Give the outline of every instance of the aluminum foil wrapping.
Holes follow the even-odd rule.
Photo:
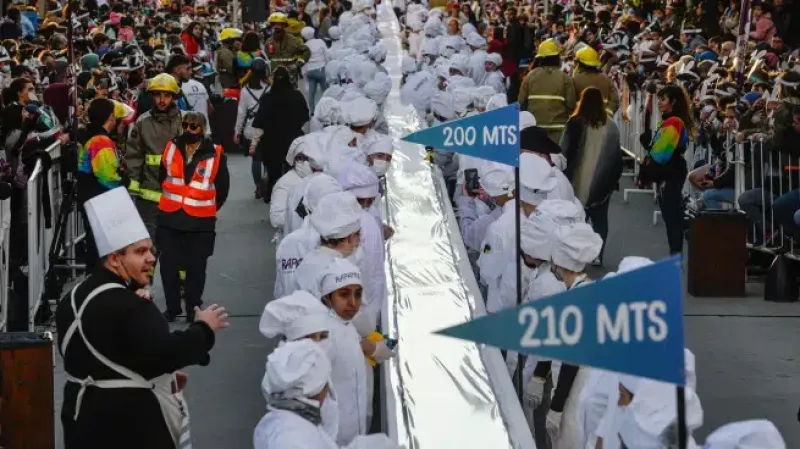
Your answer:
[[[412,107],[402,105],[399,96],[402,50],[400,40],[400,28],[393,11],[384,1],[378,11],[379,27],[388,55],[385,65],[393,81],[393,88],[384,107],[384,113],[397,146],[387,178],[387,191],[383,207],[386,220],[397,231],[387,246],[387,268],[388,301],[382,317],[383,330],[398,341],[398,356],[382,366],[387,434],[409,449],[465,449],[536,448],[525,421],[505,364],[498,349],[433,334],[438,330],[484,315],[485,308],[461,238],[441,173],[424,160],[425,152],[422,146],[399,141],[401,137],[420,128],[420,123]]]

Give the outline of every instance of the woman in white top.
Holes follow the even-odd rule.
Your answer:
[[[258,109],[261,96],[268,90],[269,65],[262,58],[255,58],[251,65],[251,72],[247,83],[241,91],[238,107],[234,139],[235,143],[240,144],[244,148],[249,148],[253,135],[252,123]],[[263,168],[263,163],[259,153],[252,156],[252,174],[255,187],[255,198],[259,199],[262,197],[261,190],[261,184]]]
[[[311,56],[302,68],[302,72],[307,82],[309,111],[314,111],[317,90],[319,89],[321,95],[327,88],[325,74],[325,66],[328,61],[327,48],[327,44],[321,39],[315,38],[315,32],[313,28],[309,27],[302,28],[301,34],[305,41],[305,46],[309,48]]]

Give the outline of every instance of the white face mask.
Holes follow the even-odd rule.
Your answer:
[[[373,160],[371,167],[378,177],[386,176],[385,175],[388,171],[389,165],[390,165],[389,161],[383,160],[379,160],[375,159],[377,160]]]
[[[313,173],[310,163],[310,161],[302,161],[300,162],[296,162],[294,168],[297,174],[302,178],[309,176]]]

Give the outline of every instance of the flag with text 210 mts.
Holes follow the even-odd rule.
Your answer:
[[[579,287],[554,296],[528,303],[437,332],[444,335],[547,358],[663,381],[678,385],[684,385],[684,337],[681,257],[673,257],[643,268]]]

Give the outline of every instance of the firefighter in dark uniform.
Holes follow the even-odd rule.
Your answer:
[[[577,98],[580,98],[582,92],[588,87],[595,87],[600,91],[604,100],[605,109],[609,117],[613,117],[616,112],[619,108],[619,94],[614,82],[607,76],[601,72],[602,63],[596,50],[589,46],[585,46],[575,53],[575,57],[577,64],[573,77]]]
[[[61,415],[65,449],[181,449],[191,445],[188,410],[180,392],[188,378],[178,370],[191,365],[208,365],[209,353],[215,342],[215,331],[228,326],[226,310],[215,305],[196,311],[196,321],[181,331],[170,332],[169,326],[147,293],[139,288],[150,283],[150,269],[155,261],[149,235],[127,191],[121,186],[89,199],[85,205],[89,223],[95,235],[101,262],[86,279],[75,287],[59,302],[56,313],[59,351],[62,355],[67,378]]]
[[[298,38],[286,32],[288,24],[288,19],[285,14],[276,12],[270,15],[268,21],[269,25],[272,29],[272,35],[267,41],[266,45],[268,57],[271,64],[271,69],[273,73],[279,67],[286,67],[292,76],[292,80],[296,84],[297,76],[301,68],[311,56],[310,49]]]
[[[230,182],[226,159],[222,148],[205,135],[206,121],[204,114],[196,112],[185,112],[182,124],[183,133],[166,144],[163,154],[160,173],[161,195],[159,203],[157,238],[160,255],[160,270],[167,308],[162,315],[171,323],[181,312],[181,267],[185,272],[185,290],[186,316],[188,323],[194,320],[194,308],[201,305],[206,277],[207,260],[214,252],[216,214],[227,199]]]

